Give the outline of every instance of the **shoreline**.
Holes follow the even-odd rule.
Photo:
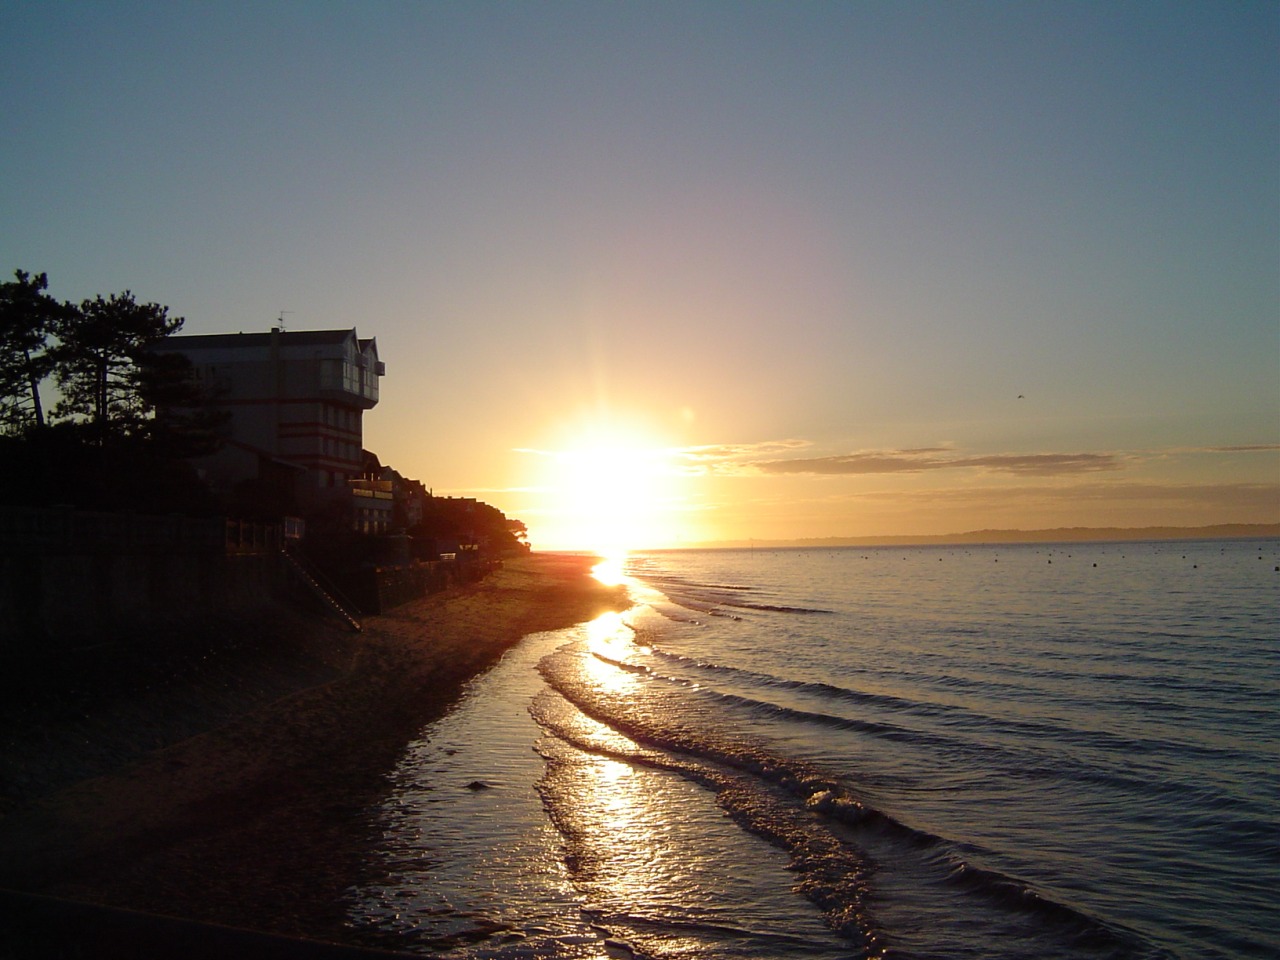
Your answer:
[[[605,587],[589,576],[595,557],[536,553],[510,562],[478,583],[430,596],[368,619],[361,635],[317,624],[325,682],[302,687],[112,770],[36,798],[0,818],[0,887],[295,937],[344,942],[343,891],[361,879],[372,837],[364,813],[387,791],[386,775],[424,725],[447,712],[470,679],[484,671],[527,634],[573,625],[628,603],[624,588]]]

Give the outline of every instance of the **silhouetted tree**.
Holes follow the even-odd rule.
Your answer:
[[[521,521],[508,519],[500,510],[486,503],[466,498],[428,497],[424,506],[422,521],[408,531],[414,536],[422,539],[453,540],[478,544],[492,555],[500,556],[527,552],[528,546],[519,539],[525,532],[525,526]]]
[[[55,361],[54,378],[63,395],[54,410],[55,417],[86,425],[91,441],[99,445],[109,439],[137,435],[155,410],[154,399],[148,395],[148,346],[181,329],[185,319],[169,316],[167,307],[152,303],[138,303],[130,291],[84,301],[76,311],[61,319],[54,329],[60,343],[52,351]]]
[[[186,458],[202,456],[215,452],[225,440],[230,420],[230,413],[218,406],[219,395],[196,379],[191,361],[184,354],[169,352],[151,352],[144,350],[136,356],[133,377],[140,408],[154,413],[153,417],[134,425],[135,435],[149,440],[155,454],[175,458]]]
[[[19,433],[32,426],[43,427],[45,422],[39,387],[53,367],[53,358],[47,347],[48,336],[59,322],[75,309],[57,301],[44,292],[48,286],[47,274],[41,273],[33,276],[21,270],[15,270],[15,281],[0,284],[0,432]]]

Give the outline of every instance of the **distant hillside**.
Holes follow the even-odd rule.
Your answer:
[[[699,547],[736,548],[753,546],[761,548],[780,547],[813,547],[905,545],[1019,543],[1217,539],[1280,537],[1280,524],[1221,524],[1201,527],[1071,527],[1035,530],[982,530],[951,534],[924,536],[838,537],[785,540],[745,540],[706,542],[695,545]]]

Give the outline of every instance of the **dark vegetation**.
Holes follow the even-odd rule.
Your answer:
[[[79,305],[57,301],[47,293],[47,276],[18,270],[13,281],[0,284],[0,504],[38,506],[64,504],[92,510],[209,515],[220,507],[185,459],[215,450],[227,418],[190,374],[190,364],[180,355],[156,355],[148,347],[182,328],[184,319],[170,316],[166,306],[138,302],[130,291],[86,300]],[[41,390],[49,379],[56,385],[60,399],[47,412]]]
[[[199,383],[184,355],[150,349],[183,328],[184,318],[170,315],[168,307],[138,300],[131,291],[87,299],[76,305],[50,296],[47,275],[16,270],[12,281],[0,283],[0,506],[70,506],[85,510],[165,515],[216,516],[271,522],[298,512],[294,497],[270,477],[246,480],[234,490],[217,497],[199,477],[189,460],[216,451],[224,440],[229,418],[218,406],[218,396]],[[366,453],[366,480],[393,480],[421,505],[411,516],[401,509],[397,528],[413,540],[418,558],[451,544],[482,543],[498,555],[526,550],[524,524],[477,500],[432,497],[421,482],[406,479]],[[351,534],[345,514],[308,516],[316,540],[327,538],[333,550],[376,563],[380,549]],[[42,392],[51,383],[58,397],[50,410]]]

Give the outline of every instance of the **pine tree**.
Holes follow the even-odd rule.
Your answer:
[[[167,307],[152,303],[138,303],[128,289],[121,294],[87,300],[57,324],[55,331],[60,343],[52,351],[55,361],[54,377],[63,397],[52,412],[56,418],[86,425],[91,441],[100,445],[111,439],[134,436],[144,431],[156,405],[147,387],[148,346],[181,329],[185,319],[169,316]]]
[[[52,369],[53,357],[47,345],[49,333],[75,309],[55,300],[44,292],[48,286],[47,274],[41,273],[33,276],[21,270],[15,270],[15,281],[0,284],[0,433],[20,434],[32,427],[43,428],[45,421],[39,386]]]

